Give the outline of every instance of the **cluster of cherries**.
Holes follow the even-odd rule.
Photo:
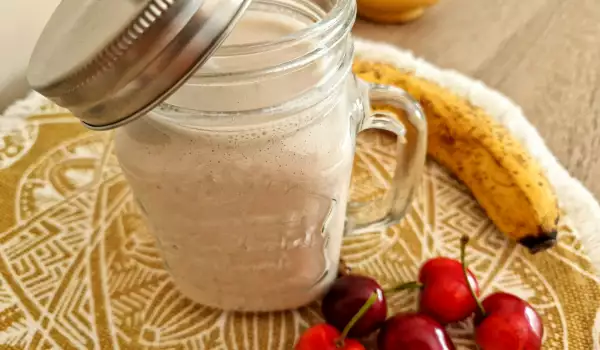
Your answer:
[[[475,314],[475,341],[481,350],[540,350],[542,345],[543,327],[539,314],[528,303],[515,295],[499,292],[490,295],[483,300],[479,300],[480,290],[476,279],[465,263],[465,251],[469,238],[465,236],[461,240],[461,261],[443,257],[428,260],[420,269],[418,282],[410,282],[397,287],[393,291],[415,288],[420,290],[418,312],[396,314],[388,319],[386,298],[380,285],[372,278],[356,275],[346,275],[339,278],[322,301],[322,313],[327,323],[319,324],[308,329],[296,343],[295,350],[365,350],[364,346],[354,338],[361,338],[379,330],[377,341],[379,350],[455,350],[454,346],[444,327],[447,324],[464,320]]]

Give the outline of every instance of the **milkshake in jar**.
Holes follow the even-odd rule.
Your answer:
[[[82,26],[81,32],[59,42],[64,46],[75,45],[80,35],[87,35],[98,48],[89,43],[71,66],[56,62],[56,48],[36,48],[30,72],[31,85],[58,103],[69,108],[92,129],[118,128],[115,132],[115,153],[177,288],[190,299],[209,306],[236,311],[271,311],[301,307],[323,295],[336,277],[342,238],[353,227],[393,224],[402,218],[424,163],[426,129],[422,111],[401,89],[359,82],[351,73],[353,46],[349,33],[356,13],[354,1],[278,0],[184,2],[156,0],[130,11],[124,28],[96,28],[102,24],[74,20],[72,26]],[[388,130],[399,136],[398,161],[393,186],[384,196],[367,203],[348,203],[356,133],[371,128]],[[370,102],[397,108],[405,126],[392,116],[371,114]],[[66,33],[55,17],[70,8],[59,8],[44,35]],[[36,66],[36,57],[42,57],[58,67],[52,74]],[[105,0],[103,6],[123,6],[117,0]],[[89,3],[89,8],[99,14],[98,3]],[[110,40],[122,40],[116,47]]]

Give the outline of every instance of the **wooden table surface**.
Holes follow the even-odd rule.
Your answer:
[[[507,95],[522,107],[528,119],[536,126],[550,148],[572,175],[579,179],[600,199],[600,0],[484,0],[441,0],[440,4],[428,10],[425,16],[411,24],[397,26],[374,24],[358,20],[354,30],[355,36],[392,43],[407,49],[441,67],[455,69],[480,80]]]

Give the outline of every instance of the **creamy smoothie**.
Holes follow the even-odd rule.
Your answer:
[[[315,105],[284,113],[262,113],[205,117],[200,111],[234,111],[268,107],[299,96],[319,83],[327,72],[317,64],[286,75],[237,84],[199,84],[193,79],[167,102],[186,109],[173,113],[158,110],[116,131],[116,152],[124,172],[159,244],[166,264],[178,288],[191,299],[203,304],[228,310],[263,311],[293,308],[305,305],[321,295],[335,278],[343,232],[353,154],[352,103],[348,102],[347,83],[342,83],[333,96]],[[297,31],[308,24],[303,21],[286,16],[249,11],[237,26],[225,45],[271,40]],[[198,75],[214,70],[263,67],[298,56],[298,50],[307,50],[309,44],[243,58],[213,58]]]

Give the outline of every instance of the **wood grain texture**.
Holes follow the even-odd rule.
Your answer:
[[[504,93],[522,107],[528,119],[536,126],[551,150],[568,170],[588,187],[596,197],[600,199],[600,0],[568,0],[441,0],[440,4],[430,9],[423,18],[406,25],[381,25],[358,20],[353,33],[359,37],[388,42],[411,51],[441,67],[456,69],[475,78]]]

